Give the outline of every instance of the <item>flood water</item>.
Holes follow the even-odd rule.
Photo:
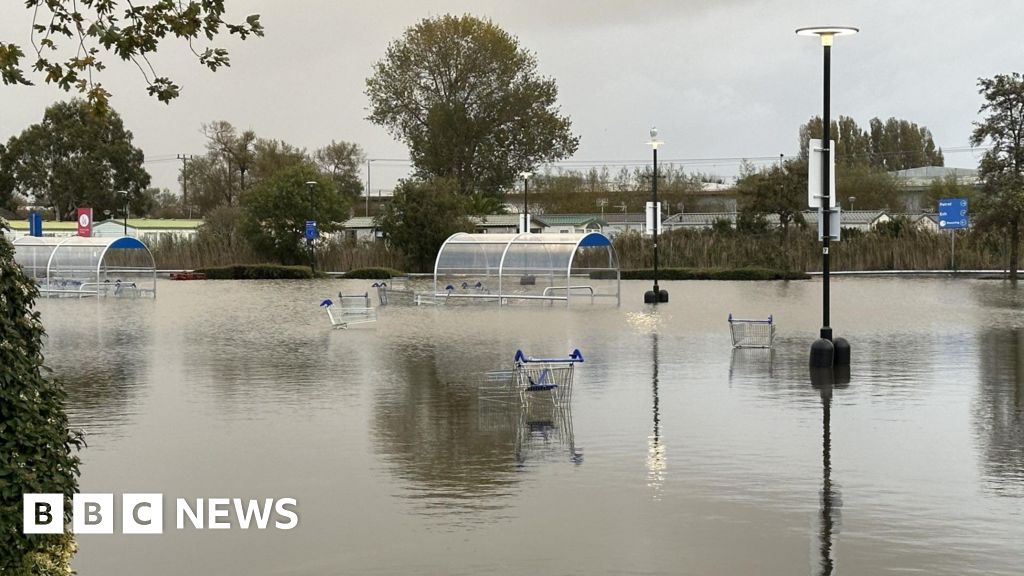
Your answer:
[[[853,347],[850,380],[812,387],[807,365],[809,347],[820,326],[820,281],[784,283],[669,282],[670,302],[655,308],[641,304],[648,282],[624,282],[622,306],[387,306],[376,324],[334,332],[317,304],[325,297],[369,289],[369,281],[263,282],[159,282],[157,300],[40,301],[48,337],[47,362],[69,386],[71,423],[87,432],[80,483],[82,492],[165,494],[163,535],[80,535],[76,568],[81,575],[279,574],[284,575],[401,574],[755,574],[759,575],[838,574],[1020,575],[1024,566],[1024,291],[990,279],[833,279],[832,325]],[[511,367],[516,349],[537,356],[564,355],[578,347],[587,360],[577,367],[571,405],[565,410],[536,406],[527,411],[490,393],[487,371]],[[300,523],[293,530],[176,530],[174,498],[297,498]],[[775,318],[779,330],[775,352],[731,351],[727,314]]]

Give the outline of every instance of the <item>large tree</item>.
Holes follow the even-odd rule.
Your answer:
[[[892,171],[925,166],[943,166],[944,162],[942,151],[935,145],[931,132],[927,128],[902,119],[890,118],[884,122],[877,117],[870,120],[868,130],[864,130],[851,117],[841,116],[836,120],[832,120],[830,126],[831,137],[836,141],[836,162],[838,166],[866,165],[879,170]],[[808,153],[808,139],[822,137],[822,119],[816,116],[800,127],[800,155],[806,160]]]
[[[148,85],[148,93],[167,103],[180,94],[180,86],[167,77],[160,76],[149,60],[164,38],[174,38],[184,41],[201,64],[214,71],[229,64],[228,51],[222,47],[200,46],[200,42],[213,41],[225,31],[244,40],[251,35],[262,36],[264,31],[257,15],[250,15],[241,23],[224,21],[225,0],[158,0],[145,5],[119,0],[25,0],[23,4],[33,15],[31,34],[32,69],[47,82],[67,91],[74,89],[87,95],[88,100],[104,109],[110,95],[94,77],[106,67],[102,59],[105,53],[112,53],[122,60],[134,62]],[[33,84],[22,63],[25,53],[19,44],[0,41],[0,77],[4,84]]]
[[[781,164],[743,173],[737,183],[737,189],[741,202],[741,211],[748,217],[755,220],[766,215],[773,214],[778,216],[781,232],[779,241],[786,241],[790,225],[797,225],[802,227],[806,225],[802,213],[806,201],[807,173],[806,164],[799,160],[791,160]]]
[[[406,143],[419,176],[453,178],[461,194],[482,193],[498,196],[510,187],[519,174],[541,164],[570,156],[577,149],[579,138],[572,134],[570,118],[559,113],[555,80],[538,75],[536,56],[520,47],[518,40],[489,21],[467,15],[459,17],[449,15],[421,20],[388,46],[385,57],[374,66],[373,75],[367,79],[367,94],[371,102],[369,120],[386,128],[392,135]]]
[[[14,182],[14,191],[28,197],[34,197],[35,203],[52,207],[59,218],[73,219],[78,206],[88,206],[99,212],[105,209],[115,212],[123,208],[125,201],[117,192],[126,190],[130,199],[138,198],[150,183],[150,177],[143,165],[144,153],[133,145],[131,132],[126,130],[119,115],[113,109],[101,114],[84,100],[76,99],[69,102],[59,102],[47,108],[42,123],[33,125],[8,141],[4,164]]]
[[[360,146],[354,143],[333,141],[328,145],[319,149],[313,154],[313,159],[321,172],[330,177],[338,192],[350,198],[355,198],[362,192],[363,188],[359,174],[360,166],[366,159]]]
[[[192,158],[185,163],[179,173],[179,181],[184,186],[187,181],[189,207],[196,207],[200,214],[206,214],[221,206],[237,206],[243,193],[257,182],[270,176],[285,167],[301,163],[306,160],[306,152],[285,143],[258,138],[253,130],[240,131],[227,121],[215,121],[202,126],[202,131],[207,139],[207,152],[203,156]]]
[[[999,75],[989,79],[979,79],[979,92],[984,100],[979,113],[984,115],[983,119],[975,123],[971,138],[971,146],[989,145],[980,162],[979,175],[983,182],[985,194],[982,199],[981,216],[991,224],[1009,232],[1010,256],[1010,277],[1013,282],[1017,282],[1019,263],[1019,251],[1021,220],[1024,213],[1024,77],[1017,72],[1006,75]]]
[[[378,223],[387,241],[406,255],[408,269],[419,272],[429,270],[445,239],[457,232],[471,232],[474,228],[468,217],[470,199],[456,193],[457,183],[450,179],[438,179],[428,181],[416,180],[402,180],[396,188],[393,200],[384,206],[378,219]]]
[[[0,209],[5,209],[13,211],[16,207],[15,192],[15,181],[11,175],[11,171],[7,159],[6,148],[3,143],[0,143]]]
[[[316,220],[320,234],[335,232],[340,229],[341,224],[347,217],[348,207],[347,200],[338,193],[331,182],[307,162],[286,168],[253,186],[243,197],[241,230],[254,249],[285,264],[307,263],[304,235],[306,220]]]

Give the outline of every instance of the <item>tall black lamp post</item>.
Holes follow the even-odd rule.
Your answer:
[[[829,261],[831,200],[830,195],[830,157],[830,57],[833,41],[836,36],[857,34],[858,29],[853,27],[829,26],[801,28],[795,31],[798,35],[819,37],[823,48],[823,105],[822,124],[823,130],[821,154],[822,160],[820,211],[822,220],[823,242],[822,258],[823,280],[823,322],[819,339],[812,344],[810,362],[812,367],[823,367],[837,365],[850,365],[850,345],[845,339],[839,338],[833,340],[832,329],[830,325]]]
[[[127,227],[127,223],[129,207],[129,194],[127,190],[123,190],[116,192],[120,195],[124,195],[124,216],[123,221],[124,227],[123,231],[124,237],[128,235]]]
[[[308,181],[305,183],[309,192],[309,221],[315,221],[314,198],[314,190],[317,184],[317,181]],[[315,273],[315,252],[312,235],[307,232],[306,236],[310,262],[311,271]]]
[[[652,196],[652,206],[651,210],[653,238],[653,265],[654,279],[653,290],[644,293],[644,302],[648,304],[656,304],[660,302],[668,302],[669,297],[667,291],[659,289],[658,280],[658,232],[660,224],[660,216],[658,208],[657,189],[658,180],[657,161],[657,149],[662,142],[657,139],[657,128],[652,127],[650,131],[651,140],[647,143],[652,147],[653,155]]]
[[[528,185],[529,179],[532,175],[532,172],[524,171],[519,174],[523,178],[524,186],[523,225],[522,232],[528,234],[531,232],[531,228],[528,207]],[[523,274],[520,278],[520,285],[524,285],[529,286],[536,285],[536,277],[530,274],[528,266],[528,252],[530,247],[527,245],[524,249],[524,270]]]

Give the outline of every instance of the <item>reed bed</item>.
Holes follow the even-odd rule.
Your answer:
[[[659,235],[659,266],[692,269],[767,268],[778,270],[798,270],[812,272],[821,270],[821,245],[814,231],[792,231],[784,240],[778,231],[760,235],[678,230]],[[915,232],[899,236],[872,233],[850,233],[840,241],[831,243],[831,270],[843,271],[884,270],[952,270],[950,234]],[[957,234],[955,250],[956,269],[1004,269],[1007,265],[1008,246],[998,238],[979,233],[970,232]],[[644,269],[653,267],[653,246],[650,238],[633,233],[618,236],[614,242],[622,270]]]
[[[259,254],[243,239],[199,235],[191,238],[164,237],[150,247],[159,270],[192,270],[203,268],[239,265],[276,264],[270,257]],[[385,244],[348,241],[331,241],[316,245],[317,270],[321,272],[340,272],[361,268],[380,267],[405,270],[404,255],[399,251],[388,248]],[[289,264],[308,264],[308,262],[297,262]]]
[[[784,238],[778,230],[759,235],[707,230],[676,230],[659,235],[659,266],[664,268],[709,269],[761,268],[774,270],[815,272],[821,270],[821,245],[814,231],[793,230]],[[831,269],[839,271],[888,270],[951,270],[951,238],[949,233],[912,232],[896,236],[879,233],[845,233],[841,241],[831,243]],[[151,247],[159,269],[186,270],[227,265],[276,263],[257,253],[243,240],[209,236],[198,236],[191,239],[165,237]],[[341,272],[364,268],[383,268],[409,270],[403,253],[380,242],[371,242],[329,241],[316,247],[317,271],[322,272]],[[1003,238],[974,231],[957,233],[955,255],[956,269],[1005,269],[1008,264],[1008,246]],[[623,271],[653,268],[653,247],[650,239],[634,232],[617,236],[613,241]]]

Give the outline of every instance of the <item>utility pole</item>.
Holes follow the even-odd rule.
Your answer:
[[[188,201],[187,188],[187,176],[188,178],[187,164],[188,160],[192,159],[193,155],[183,154],[178,154],[177,158],[183,162],[182,174],[183,190],[183,205],[187,208],[189,219],[192,219],[191,206]]]

